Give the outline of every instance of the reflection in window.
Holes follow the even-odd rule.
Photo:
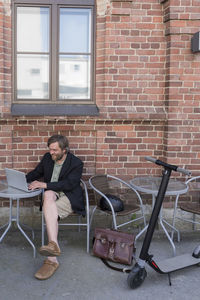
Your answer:
[[[60,25],[59,62],[59,99],[90,99],[90,79],[91,55],[90,51],[91,45],[91,9],[82,9],[64,8],[60,8]]]
[[[20,100],[20,98],[41,99],[45,99],[49,98],[49,92],[48,94],[49,84],[49,55],[39,55],[23,54],[19,54],[17,61],[17,96]]]
[[[74,66],[74,71],[79,71],[80,69],[80,65],[76,64]]]
[[[89,99],[90,95],[90,57],[86,56],[73,56],[61,55],[60,58],[60,66],[59,83],[59,98],[61,99],[65,99],[69,98],[74,99]],[[73,67],[76,66],[76,68]]]
[[[17,10],[17,98],[20,99],[24,98],[29,99],[49,99],[49,53],[48,55],[49,47],[49,8],[45,7],[18,7]]]
[[[18,7],[17,10],[17,52],[49,52],[49,8],[43,7]]]
[[[79,53],[86,53],[90,52],[91,22],[91,9],[79,9],[65,8],[61,8],[60,11],[60,52],[65,53],[70,53],[74,52]]]
[[[33,68],[32,70],[31,68],[31,74],[39,75],[40,73],[40,69]]]

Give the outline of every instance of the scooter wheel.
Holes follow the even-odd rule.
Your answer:
[[[129,274],[127,280],[128,286],[133,289],[137,288],[138,287],[142,284],[145,279],[146,275],[147,277],[147,273],[145,269],[146,268],[142,268],[137,264],[135,264],[135,265]]]
[[[200,259],[200,245],[196,246],[193,252],[192,256],[198,259],[199,257]]]

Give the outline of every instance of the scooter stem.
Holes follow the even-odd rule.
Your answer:
[[[145,261],[147,261],[149,257],[149,256],[148,252],[153,235],[155,228],[159,215],[164,198],[167,188],[170,177],[172,171],[170,168],[166,167],[164,168],[162,179],[159,189],[156,199],[152,214],[150,219],[148,227],[144,240],[142,248],[140,254],[138,263],[140,266],[140,260]]]

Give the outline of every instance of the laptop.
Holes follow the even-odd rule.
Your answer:
[[[7,179],[7,183],[9,187],[15,188],[26,192],[32,192],[36,190],[30,190],[29,191],[28,186],[25,173],[20,171],[18,171],[14,169],[5,168],[6,175]]]

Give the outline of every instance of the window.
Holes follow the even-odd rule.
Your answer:
[[[81,108],[85,107],[84,115],[89,107],[95,112],[94,90],[95,76],[95,59],[94,55],[95,49],[95,0],[75,0],[68,1],[60,0],[13,0],[13,41],[14,45],[13,58],[14,63],[13,74],[14,83],[13,90],[13,100],[12,111],[14,115],[17,112],[27,114],[39,109],[38,114],[49,114],[63,114],[64,112],[81,114]]]

